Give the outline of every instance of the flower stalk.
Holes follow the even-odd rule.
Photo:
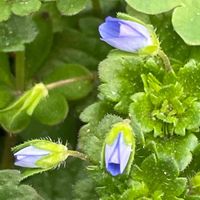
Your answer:
[[[159,49],[158,54],[158,56],[162,59],[164,66],[164,70],[166,70],[168,72],[173,72],[173,69],[172,69],[170,61],[168,57],[164,52],[163,50]]]

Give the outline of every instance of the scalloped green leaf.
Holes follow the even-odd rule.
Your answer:
[[[60,14],[67,15],[74,15],[78,13],[85,8],[88,1],[89,0],[58,0],[57,3],[58,10],[62,13]]]
[[[196,147],[198,143],[198,140],[196,136],[192,134],[191,134],[184,137],[174,137],[167,139],[166,138],[162,139],[153,139],[156,145],[156,152],[154,153],[162,154],[167,156],[171,156],[176,160],[179,167],[179,170],[182,171],[189,165],[192,160],[192,153],[193,151]]]
[[[64,96],[63,95],[51,92],[50,92],[48,96],[39,103],[34,112],[34,117],[38,120],[43,124],[50,125],[54,125],[59,123],[65,119],[68,113],[69,108],[68,105],[68,104]]]
[[[99,76],[102,82],[99,88],[100,92],[100,97],[103,96],[103,98],[115,103],[115,110],[120,113],[127,114],[129,105],[131,101],[130,97],[137,92],[143,91],[143,85],[141,77],[141,74],[151,72],[157,74],[161,74],[162,70],[162,66],[160,66],[156,59],[134,55],[135,54],[126,53],[118,51],[113,51],[109,54],[108,58],[103,61],[99,64]]]
[[[175,30],[185,42],[186,43],[190,45],[200,45],[200,31],[198,27],[200,26],[200,2],[197,0],[168,0],[164,1],[160,0],[151,0],[150,2],[147,0],[139,1],[141,0],[126,0],[126,1],[130,6],[139,11],[149,14],[157,14],[173,10],[172,16],[172,20],[173,26]]]
[[[97,122],[97,123],[106,115],[104,114],[108,114],[111,109],[109,104],[105,102],[97,102],[89,106],[80,114],[80,118],[83,122],[88,123],[93,123]]]
[[[34,40],[36,36],[38,33],[37,28],[31,17],[21,17],[15,16],[13,15],[8,21],[0,23],[0,51],[6,52],[19,51],[23,51],[25,47],[24,48],[24,44],[29,43]]]
[[[147,185],[150,191],[151,196],[152,195],[159,191],[162,193],[163,199],[170,200],[180,196],[184,191],[186,186],[187,180],[186,178],[178,177],[179,175],[179,171],[178,166],[176,162],[173,158],[161,155],[157,159],[155,155],[151,155],[144,160],[141,166],[142,173],[142,179]]]
[[[104,141],[106,137],[106,134],[109,133],[110,130],[115,123],[122,121],[122,118],[119,117],[115,115],[107,115],[99,122],[98,126],[95,124],[88,124],[84,126],[80,129],[79,137],[78,148],[82,150],[94,163],[99,163],[99,162],[101,159],[101,154],[103,146]]]
[[[179,82],[183,85],[185,93],[189,95],[190,94],[192,94],[192,96],[197,97],[199,100],[200,98],[200,81],[199,83],[200,77],[200,64],[198,63],[194,60],[191,60],[187,63],[181,68],[180,69],[178,73],[178,78]]]
[[[12,200],[16,199],[17,200],[26,199],[30,199],[31,196],[31,200],[43,200],[43,198],[31,187],[27,185],[21,184],[20,183],[22,177],[21,176],[20,172],[16,170],[0,170],[0,198],[3,200]]]

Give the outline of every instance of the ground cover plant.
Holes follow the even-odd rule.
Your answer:
[[[118,200],[200,200],[200,195],[200,42],[200,2],[196,0],[85,0],[14,0],[10,1],[2,0],[0,4],[0,164],[0,200]]]

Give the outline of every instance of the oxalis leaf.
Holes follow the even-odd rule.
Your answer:
[[[65,15],[72,15],[76,14],[82,10],[83,9],[84,9],[88,1],[89,0],[58,0],[57,2],[57,6],[60,12]]]
[[[21,16],[25,16],[37,11],[38,11],[41,5],[41,4],[40,0],[12,0],[14,1],[1,0],[0,5],[0,11],[1,9],[0,18],[0,22],[6,20],[10,17],[11,13]]]
[[[130,6],[139,11],[149,14],[157,14],[168,11],[173,10],[172,18],[172,22],[175,30],[182,38],[187,44],[192,45],[200,45],[200,28],[199,30],[200,22],[200,1],[196,0],[190,1],[192,0],[168,0],[164,1],[160,0],[152,0],[150,1],[146,0],[140,1],[142,0],[126,0],[126,1]]]
[[[38,32],[37,33],[37,28],[35,24],[32,20],[31,17],[21,17],[15,16],[13,15],[8,21],[0,23],[0,51],[6,52],[19,51],[23,51],[24,49],[24,45],[25,43],[29,43],[34,40]]]
[[[20,200],[24,199],[35,200],[43,200],[43,198],[37,194],[37,192],[31,187],[27,185],[21,184],[20,183],[22,177],[21,176],[20,172],[16,170],[1,170],[0,173],[0,198],[3,200]]]

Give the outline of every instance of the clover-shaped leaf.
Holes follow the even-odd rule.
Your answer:
[[[172,19],[173,26],[175,30],[182,38],[187,44],[192,45],[200,45],[200,32],[199,28],[200,24],[200,2],[197,0],[192,1],[190,0],[168,0],[164,1],[160,0],[153,0],[149,1],[145,0],[142,1],[138,0],[126,0],[127,3],[132,7],[139,11],[149,14],[157,14],[173,10]]]
[[[60,12],[65,15],[73,15],[79,12],[83,9],[84,9],[86,5],[88,0],[58,0],[57,2],[57,6]]]
[[[23,51],[24,49],[24,44],[29,43],[34,40],[38,32],[37,33],[37,28],[35,24],[32,20],[31,17],[24,17],[12,16],[8,21],[0,23],[0,51],[6,52],[19,51]]]
[[[11,13],[21,16],[25,16],[37,11],[38,11],[41,5],[41,4],[40,0],[15,0],[13,1],[1,0],[0,5],[0,11],[1,9],[0,17],[0,21],[2,21],[6,20],[10,17]]]

